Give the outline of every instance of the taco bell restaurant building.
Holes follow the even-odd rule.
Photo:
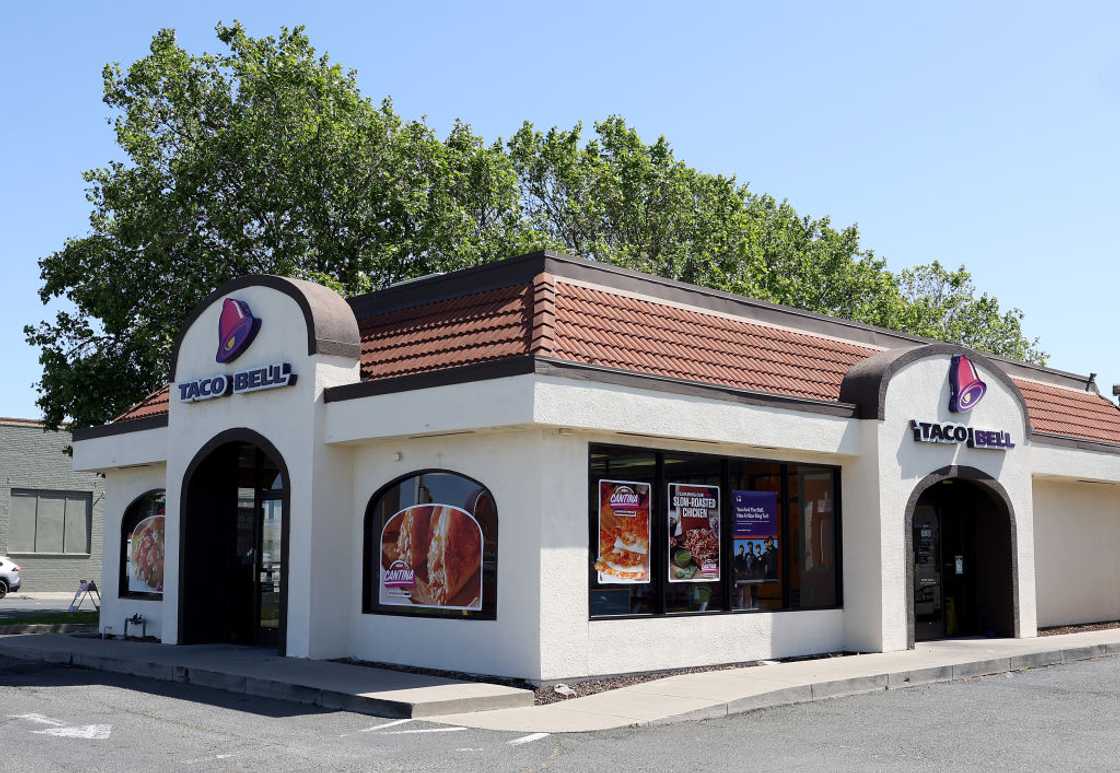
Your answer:
[[[971,636],[1034,637],[1040,627],[1120,619],[1120,409],[1100,395],[1092,378],[984,356],[968,350],[550,253],[536,253],[346,299],[317,284],[271,276],[241,276],[200,301],[176,342],[167,386],[107,425],[74,432],[74,466],[106,475],[102,632],[120,637],[126,617],[141,615],[147,634],[170,644],[233,642],[315,660],[342,657],[543,681],[830,652],[903,650],[927,639]]]

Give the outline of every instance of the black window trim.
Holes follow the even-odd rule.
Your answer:
[[[492,490],[486,484],[474,477],[449,468],[422,468],[400,475],[379,487],[367,501],[363,516],[362,575],[362,601],[361,614],[396,617],[419,618],[450,621],[497,621],[499,585],[498,561],[501,508]],[[386,607],[379,605],[373,597],[372,591],[374,584],[371,577],[373,561],[380,562],[380,556],[374,557],[372,547],[374,543],[373,520],[374,504],[389,490],[407,479],[430,474],[448,474],[470,481],[488,493],[493,501],[496,513],[494,541],[495,547],[495,571],[493,611],[487,611],[485,602],[481,611],[461,610],[457,615],[444,614],[424,608],[396,607]],[[375,540],[380,543],[380,529]],[[481,580],[485,588],[485,576]]]
[[[71,552],[65,551],[65,513],[63,525],[63,551],[39,551],[35,549],[28,551],[9,550],[6,555],[31,558],[72,558],[79,559],[92,557],[93,508],[95,492],[87,489],[57,489],[26,487],[12,487],[9,491],[9,500],[19,496],[34,496],[37,500],[44,495],[53,495],[63,498],[76,498],[80,496],[86,500],[86,547],[85,551]],[[36,504],[36,540],[38,535],[38,504]]]
[[[162,601],[165,593],[135,591],[128,590],[127,564],[128,560],[127,550],[128,538],[125,534],[126,517],[133,506],[138,504],[141,500],[154,494],[164,494],[166,509],[166,488],[156,487],[146,490],[132,499],[122,512],[119,532],[119,545],[120,549],[118,573],[118,591],[117,595],[119,599],[136,600]],[[166,520],[165,522],[165,541],[166,539]],[[165,545],[165,563],[166,561],[166,543]]]
[[[588,621],[597,623],[605,621],[731,615],[777,614],[842,610],[844,606],[843,592],[842,511],[841,486],[842,466],[818,462],[749,457],[656,447],[637,446],[615,443],[589,442],[587,446],[588,532]],[[780,509],[782,541],[787,541],[789,518],[789,480],[791,467],[813,467],[833,471],[834,534],[836,601],[833,605],[790,608],[790,559],[788,550],[782,550],[782,609],[731,609],[732,572],[721,569],[719,608],[702,611],[666,611],[665,553],[667,540],[665,520],[662,516],[662,499],[667,483],[664,473],[665,455],[715,460],[720,462],[721,514],[721,566],[728,570],[731,565],[726,556],[731,550],[730,466],[732,462],[770,464],[779,466],[781,504]],[[598,543],[598,520],[596,506],[591,500],[597,498],[592,458],[595,452],[612,450],[630,453],[642,452],[654,455],[655,471],[650,502],[652,526],[651,535],[654,545],[651,555],[651,583],[655,584],[653,596],[654,611],[646,613],[630,613],[618,615],[596,615],[591,611],[590,596],[597,584],[592,552]]]

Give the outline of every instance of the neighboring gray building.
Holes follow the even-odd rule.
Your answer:
[[[23,585],[20,592],[75,591],[81,579],[101,579],[103,482],[100,474],[73,472],[71,458],[66,452],[72,440],[69,432],[45,432],[42,424],[34,420],[0,418],[0,554],[13,558],[22,568]]]

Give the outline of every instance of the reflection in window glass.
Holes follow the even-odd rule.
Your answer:
[[[623,449],[591,450],[590,491],[590,537],[592,572],[590,597],[591,615],[610,616],[653,613],[656,607],[653,577],[658,569],[651,560],[655,506],[659,494],[654,490],[656,459],[653,452]]]
[[[397,481],[373,496],[366,510],[364,611],[390,614],[493,619],[497,608],[497,508],[490,491],[479,482],[452,472],[436,471],[413,474]]]
[[[790,502],[790,539],[795,548],[790,555],[790,605],[796,608],[811,608],[834,606],[837,602],[835,549],[836,541],[834,512],[835,508],[833,472],[827,468],[799,465],[790,467],[789,480]]]

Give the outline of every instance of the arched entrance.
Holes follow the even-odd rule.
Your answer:
[[[996,481],[974,468],[949,467],[928,476],[915,488],[907,507],[906,521],[908,576],[907,593],[910,645],[921,640],[971,636],[1016,636],[1018,616],[1017,551],[1014,514],[1006,493]]]
[[[288,548],[289,476],[282,457],[265,438],[245,428],[220,433],[198,452],[184,476],[181,503],[179,638],[183,644],[219,642],[276,647],[283,653],[286,627]]]

